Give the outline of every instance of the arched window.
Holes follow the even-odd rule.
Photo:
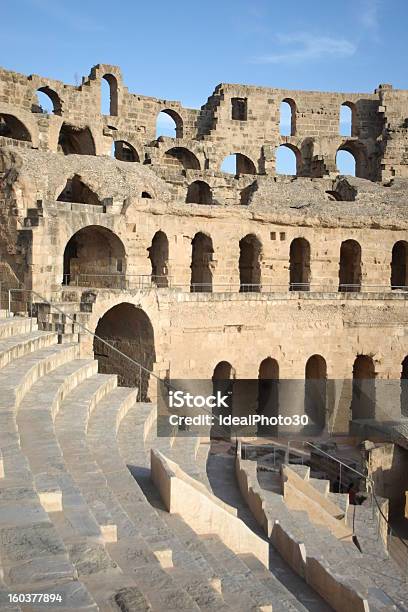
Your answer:
[[[290,291],[309,291],[310,287],[310,244],[305,238],[296,238],[291,242],[290,249],[290,264],[289,268],[290,274]]]
[[[178,113],[171,109],[165,109],[160,111],[157,117],[156,124],[156,136],[157,140],[160,136],[175,138],[183,138],[183,121],[181,117]]]
[[[256,168],[254,163],[251,159],[244,155],[240,153],[236,153],[228,156],[224,159],[221,165],[221,171],[226,173],[233,174],[237,176],[241,174],[256,174]]]
[[[348,102],[346,102],[341,105],[340,109],[339,130],[339,134],[342,136],[356,136],[355,115],[355,104]]]
[[[408,415],[408,355],[403,360],[401,366],[401,409],[401,416],[407,419]]]
[[[139,156],[137,152],[134,147],[127,142],[122,140],[118,140],[113,143],[112,147],[113,157],[119,161],[132,162],[140,162]]]
[[[395,290],[402,289],[406,290],[408,287],[408,243],[405,241],[399,241],[394,244],[392,251],[391,272],[391,289]]]
[[[57,198],[57,201],[88,204],[95,205],[102,205],[96,193],[91,190],[86,184],[84,184],[78,175],[74,175],[72,178],[68,179],[64,188]]]
[[[212,292],[212,274],[211,263],[213,259],[213,255],[214,251],[212,243],[211,237],[199,231],[194,237],[192,241],[191,281],[190,292]]]
[[[276,153],[276,173],[278,174],[291,175],[295,176],[299,174],[301,162],[301,155],[300,151],[296,147],[287,144],[283,144],[277,148]]]
[[[296,131],[296,105],[293,99],[286,98],[282,102],[280,106],[280,134],[284,136],[291,136],[295,135]]]
[[[319,434],[325,426],[326,422],[327,386],[327,367],[325,359],[320,355],[312,355],[307,361],[305,369],[305,406],[304,404],[305,413],[308,417],[308,430],[315,435]]]
[[[14,116],[8,114],[0,113],[0,137],[2,136],[7,138],[29,142],[31,142],[31,138],[30,134],[28,130],[22,122]]]
[[[258,402],[257,413],[270,418],[279,416],[279,364],[275,359],[268,357],[262,361],[259,367],[258,380]],[[261,425],[258,428],[258,435],[265,436],[272,436],[278,433],[278,425]]]
[[[111,74],[107,74],[102,77],[101,82],[101,114],[106,115],[113,116],[117,116],[118,112],[118,88],[117,81],[116,77]]]
[[[168,269],[169,245],[167,237],[165,233],[159,230],[153,237],[151,246],[148,250],[152,268],[151,279],[152,284],[158,287],[168,287]]]
[[[74,154],[83,155],[94,155],[96,154],[94,141],[89,128],[76,128],[75,126],[65,123],[62,124],[60,131],[58,145],[58,150],[66,155]]]
[[[361,246],[357,241],[349,239],[341,243],[340,254],[339,277],[339,291],[348,292],[359,292],[361,289],[361,279],[362,275],[361,270]]]
[[[336,156],[336,165],[339,173],[342,175],[356,176],[356,159],[354,154],[350,150],[342,149],[338,149]]]
[[[33,113],[40,113],[62,115],[62,106],[61,101],[57,93],[53,90],[47,86],[39,88],[36,93],[36,101],[32,105],[31,109]]]
[[[260,263],[262,247],[261,243],[255,235],[249,234],[240,240],[239,244],[240,252],[239,261],[240,283],[240,292],[259,292],[261,288],[261,267]]]
[[[192,152],[187,149],[183,147],[175,147],[170,149],[165,153],[163,161],[167,165],[176,169],[185,169],[183,170],[193,169],[200,170],[200,165],[199,161],[196,156]]]
[[[358,355],[354,362],[353,369],[353,383],[352,402],[351,406],[352,410],[352,419],[375,419],[375,368],[373,360],[370,356],[364,355]]]
[[[96,287],[115,288],[125,288],[125,277],[126,255],[124,246],[119,237],[110,230],[101,226],[86,226],[74,234],[67,243],[64,251],[63,264],[63,284],[91,288]]]
[[[186,202],[189,203],[205,204],[208,205],[212,204],[212,194],[210,186],[206,182],[197,180],[199,181],[195,181],[189,185],[186,198]]]

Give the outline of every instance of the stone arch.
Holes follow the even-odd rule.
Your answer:
[[[140,162],[140,157],[133,145],[128,142],[124,140],[116,140],[112,143],[113,149],[113,157],[119,161],[130,162]]]
[[[222,396],[227,395],[231,395],[232,398],[232,391],[233,380],[236,376],[235,370],[229,361],[220,361],[214,368],[212,377],[213,393],[216,396],[219,392]],[[221,415],[224,416],[231,414],[232,410],[232,399],[226,401],[228,407],[217,407],[213,408],[213,414],[215,417],[215,422],[211,428],[210,437],[216,439],[230,439],[231,427],[221,426],[217,420],[217,417]]]
[[[407,289],[408,283],[408,242],[402,240],[395,243],[392,250],[391,269],[391,290],[400,289]]]
[[[166,165],[172,166],[176,168],[182,168],[185,170],[191,169],[200,170],[200,163],[197,157],[189,149],[182,147],[173,147],[165,152],[163,160]]]
[[[342,136],[349,136],[353,137],[358,136],[358,131],[356,123],[356,106],[354,102],[346,101],[341,104],[340,108],[339,119],[339,134]]]
[[[0,137],[3,136],[7,138],[29,142],[33,142],[32,141],[31,135],[28,129],[20,119],[13,115],[6,113],[0,113]]]
[[[238,176],[242,174],[248,174],[253,175],[257,174],[256,167],[255,163],[251,160],[248,156],[241,153],[233,153],[225,157],[220,167],[221,171],[230,173],[234,174]],[[232,165],[234,156],[235,158],[235,170],[230,171],[228,168]]]
[[[37,98],[36,102],[32,104],[31,111],[34,113],[41,113],[45,112],[48,113],[47,107],[42,105],[40,99],[39,94],[43,95],[44,99],[50,103],[52,108],[51,112],[56,115],[62,115],[62,103],[60,97],[57,92],[46,85],[41,87],[37,89]]]
[[[280,134],[286,136],[294,136],[296,133],[296,105],[295,101],[291,98],[284,98],[280,105]]]
[[[361,288],[362,269],[361,268],[361,247],[359,243],[351,238],[341,243],[340,251],[339,274],[339,291],[348,292],[359,292]]]
[[[61,127],[58,142],[58,150],[66,155],[72,154],[85,155],[96,155],[95,143],[91,131],[88,127],[82,128],[78,128],[70,124],[64,122]]]
[[[151,283],[157,287],[164,288],[169,286],[168,277],[169,242],[166,234],[161,230],[156,232],[152,240],[151,246],[148,249],[149,254],[148,256],[151,262]]]
[[[259,292],[261,288],[261,266],[262,244],[255,234],[249,234],[240,240],[239,245],[240,252],[239,261],[240,287],[240,292]]]
[[[72,235],[65,247],[63,258],[63,284],[91,287],[125,288],[126,251],[122,241],[112,230],[98,225],[91,225],[82,228]]]
[[[265,416],[269,418],[278,416],[279,412],[279,365],[277,360],[268,356],[260,364],[258,374],[258,391],[257,414]],[[263,425],[258,426],[258,435],[268,435],[272,436],[278,434],[278,425]]]
[[[355,167],[355,171],[354,173],[356,177],[365,178],[370,179],[370,175],[368,161],[367,152],[365,147],[363,143],[354,140],[346,141],[337,149],[336,156],[336,167],[339,159],[338,154],[343,151],[347,152],[354,159]],[[340,175],[343,173],[339,171]]]
[[[88,186],[83,182],[79,175],[74,175],[73,177],[68,179],[64,188],[58,196],[56,201],[87,204],[100,206],[101,202],[97,194]]]
[[[160,111],[157,116],[156,121],[156,138],[158,138],[163,134],[159,133],[160,131],[160,120],[161,116],[166,115],[164,116],[170,117],[173,122],[174,126],[174,136],[177,138],[183,138],[184,127],[183,126],[183,120],[179,113],[172,109],[165,108]]]
[[[298,176],[301,174],[302,160],[302,154],[298,147],[290,143],[283,143],[276,149],[276,173],[279,174]],[[291,151],[290,158],[286,153],[287,150]]]
[[[314,354],[307,360],[305,368],[305,390],[304,411],[309,420],[308,429],[315,434],[321,433],[324,428],[326,423],[327,401],[327,366],[326,361],[320,354]]]
[[[353,366],[353,375],[352,398],[351,408],[352,414],[352,419],[371,419],[375,418],[375,375],[376,377],[374,362],[371,356],[361,354],[356,357]]]
[[[109,309],[99,320],[96,328],[93,348],[95,357],[98,361],[99,372],[107,374],[117,374],[119,385],[130,387],[138,387],[139,391],[138,396],[138,401],[148,401],[148,391],[150,376],[156,360],[154,332],[152,324],[147,314],[140,308],[125,301]],[[103,339],[119,351],[142,366],[141,369],[119,353],[103,342]]]
[[[105,102],[102,88],[103,82],[107,82],[109,89],[109,116],[118,116],[118,83],[117,79],[114,75],[110,73],[105,73],[101,78],[101,114],[108,114],[103,112],[103,111],[108,109],[103,108]]]
[[[212,277],[213,277],[211,265],[214,251],[211,237],[203,232],[197,232],[191,242],[192,246],[191,275],[190,292],[212,292]]]
[[[193,203],[211,205],[212,203],[212,191],[209,185],[205,181],[197,180],[190,184],[188,187],[186,198],[186,203]]]
[[[401,416],[407,419],[408,415],[408,355],[404,357],[404,358],[401,364],[401,393],[400,397],[401,407]]]
[[[289,291],[309,291],[310,287],[311,266],[310,265],[310,243],[303,237],[293,239],[290,246],[289,283]]]

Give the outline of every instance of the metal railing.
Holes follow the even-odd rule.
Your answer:
[[[167,288],[171,286],[171,277],[164,275],[135,275],[120,273],[80,273],[76,274],[64,274],[62,285],[64,287],[99,288],[128,290],[133,289],[160,288]]]

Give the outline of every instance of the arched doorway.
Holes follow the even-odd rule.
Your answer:
[[[275,359],[268,357],[262,361],[259,367],[258,380],[258,402],[257,413],[269,418],[278,416],[279,412],[279,393],[278,389],[279,379],[279,364]],[[267,436],[273,436],[278,434],[278,425],[264,425],[261,423],[258,427],[258,435]]]
[[[190,292],[212,292],[212,275],[211,264],[214,251],[211,237],[199,231],[194,237],[192,241],[191,281],[190,286]]]
[[[39,88],[36,93],[36,102],[32,103],[31,111],[34,113],[40,113],[62,115],[62,104],[59,95],[53,90],[47,86]]]
[[[87,226],[74,234],[68,242],[64,250],[63,271],[63,284],[89,287],[125,288],[125,280],[126,256],[124,245],[117,235],[110,230],[100,226]]]
[[[261,268],[260,263],[262,247],[261,243],[257,237],[253,234],[249,234],[240,240],[239,245],[240,251],[239,262],[240,284],[240,292],[259,292],[261,287]]]
[[[300,173],[302,163],[301,162],[302,158],[301,153],[297,147],[287,144],[283,144],[278,147],[276,151],[276,173],[279,174],[294,176],[298,176]]]
[[[327,400],[327,367],[325,359],[320,355],[314,354],[307,360],[305,368],[305,395],[304,410],[309,419],[308,430],[316,436],[324,429],[326,422]]]
[[[289,268],[290,274],[290,291],[309,291],[310,287],[310,244],[305,238],[296,238],[291,242],[290,249],[290,264]]]
[[[78,175],[74,175],[72,178],[68,179],[64,188],[57,198],[57,201],[75,203],[80,203],[94,205],[102,205],[96,193],[89,188],[80,178]]]
[[[400,289],[407,290],[408,280],[408,243],[405,241],[399,241],[394,244],[392,251],[391,272],[391,290]]]
[[[140,160],[139,156],[136,150],[132,145],[125,141],[121,140],[116,140],[112,145],[112,157],[120,161],[129,162],[139,162]]]
[[[150,319],[143,310],[129,303],[124,302],[115,306],[106,312],[100,319],[96,328],[93,348],[95,357],[98,361],[99,372],[109,374],[117,374],[119,385],[139,388],[138,400],[143,401],[148,401],[148,388],[150,377],[156,359],[153,328]],[[133,363],[120,353],[129,357],[143,368]],[[109,342],[110,347],[102,341]],[[116,352],[111,346],[118,350]]]
[[[94,141],[91,132],[88,128],[78,128],[72,125],[65,123],[62,124],[59,135],[58,148],[59,151],[66,155],[74,154],[83,155],[95,155],[96,153]]]
[[[171,109],[165,109],[160,111],[157,117],[156,124],[156,139],[160,138],[160,136],[175,138],[183,138],[183,121],[180,115],[175,111]]]
[[[401,366],[401,415],[404,419],[408,417],[408,355],[403,360]]]
[[[117,80],[115,76],[111,74],[105,74],[101,80],[101,114],[105,115],[114,116],[118,116],[118,85]]]
[[[206,182],[198,180],[199,181],[195,181],[189,185],[186,198],[186,203],[193,203],[211,205],[212,203],[212,194],[210,186]]]
[[[180,170],[186,170],[191,169],[200,170],[200,163],[197,157],[189,150],[183,147],[175,147],[168,150],[165,154],[163,160],[166,165],[173,167]]]
[[[340,254],[339,277],[339,291],[346,292],[359,292],[361,289],[361,246],[357,241],[349,239],[341,243]]]
[[[163,288],[168,287],[168,269],[169,247],[168,239],[165,233],[161,231],[157,231],[152,239],[152,243],[148,250],[152,268],[151,277],[151,281],[154,286]]]
[[[289,98],[285,98],[281,103],[280,108],[280,134],[284,136],[294,136],[296,132],[296,105],[294,100]]]
[[[30,134],[28,130],[22,122],[14,116],[8,114],[0,113],[0,137],[4,137],[16,140],[31,142],[31,138]]]
[[[212,377],[213,389],[213,395],[217,396],[217,392],[224,396],[231,396],[231,400],[226,401],[228,407],[217,407],[213,408],[212,412],[215,417],[215,422],[211,429],[210,437],[216,439],[230,439],[231,430],[231,426],[222,426],[218,421],[217,417],[230,415],[232,411],[232,382],[235,377],[235,371],[232,365],[226,361],[221,361],[215,366]]]
[[[354,362],[353,369],[353,377],[352,400],[351,408],[352,412],[352,419],[375,419],[375,367],[372,357],[365,355],[358,355]]]
[[[254,163],[250,158],[243,154],[239,153],[234,153],[224,158],[220,168],[221,171],[229,174],[233,174],[237,176],[244,174],[249,174],[256,175],[256,167]]]

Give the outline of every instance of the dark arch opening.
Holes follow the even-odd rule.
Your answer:
[[[64,188],[57,198],[57,201],[65,202],[89,204],[92,205],[102,205],[96,193],[91,190],[86,184],[84,184],[78,175],[74,175],[72,178],[68,179]]]
[[[118,116],[118,85],[117,80],[115,76],[111,74],[105,74],[101,80],[101,114],[113,116]]]
[[[188,203],[195,203],[199,204],[212,205],[212,192],[210,186],[206,182],[197,180],[192,183],[188,186],[186,201]]]
[[[292,145],[288,144],[282,144],[277,148],[276,153],[276,173],[286,175],[297,176],[300,174],[301,160],[301,154],[298,148]]]
[[[211,428],[210,437],[213,439],[230,439],[231,427],[219,424],[218,417],[225,417],[231,414],[232,410],[232,382],[236,375],[234,369],[230,363],[226,361],[221,361],[215,366],[212,377],[213,389],[213,394],[216,396],[219,392],[222,396],[226,396],[230,397],[226,401],[227,406],[215,407],[212,409],[212,413],[215,417],[215,422]]]
[[[249,234],[240,240],[239,245],[240,251],[239,262],[240,284],[240,292],[259,292],[261,288],[261,261],[262,245],[258,238],[253,234]]]
[[[276,359],[269,357],[262,361],[259,367],[258,380],[258,402],[257,413],[268,418],[278,417],[279,411],[279,365]],[[278,425],[266,425],[261,423],[258,427],[258,435],[267,436],[273,436],[278,434]]]
[[[190,292],[212,292],[212,274],[211,263],[213,259],[213,255],[214,251],[211,237],[199,231],[194,237],[192,241],[191,283],[190,286]]]
[[[130,162],[140,162],[139,156],[136,150],[132,145],[125,141],[121,140],[116,140],[113,144],[113,157],[119,161]]]
[[[408,243],[405,241],[399,241],[394,244],[392,251],[391,270],[391,290],[400,289],[407,290],[408,280]]]
[[[191,169],[200,170],[200,165],[199,161],[196,156],[192,152],[185,148],[181,147],[175,147],[170,149],[165,153],[164,158],[164,163],[172,167],[186,170]]]
[[[85,155],[95,155],[96,153],[94,141],[89,128],[78,128],[72,125],[65,123],[63,123],[60,131],[58,145],[58,150],[66,155],[72,154]]]
[[[324,428],[326,423],[327,389],[327,367],[325,359],[320,355],[316,355],[311,356],[307,361],[305,369],[305,398],[304,409],[309,421],[307,428],[314,435],[319,435]]]
[[[221,165],[221,171],[238,176],[241,174],[247,174],[256,175],[256,167],[253,161],[248,157],[240,153],[235,153],[225,157]]]
[[[341,243],[340,254],[339,277],[339,291],[346,292],[359,292],[361,289],[361,280],[362,276],[361,267],[361,246],[357,241],[350,239]]]
[[[290,264],[289,268],[290,276],[290,282],[289,287],[290,291],[309,291],[310,287],[310,275],[311,271],[310,266],[310,244],[305,238],[296,238],[291,242],[290,249]]]
[[[172,137],[173,138],[183,138],[183,121],[180,115],[175,111],[171,109],[164,109],[158,113],[156,124],[156,139],[160,138],[160,136]]]
[[[152,195],[148,192],[147,191],[143,191],[141,195],[142,198],[151,199],[152,199]]]
[[[7,138],[29,142],[31,142],[31,138],[30,134],[28,130],[22,122],[14,116],[8,114],[0,113],[0,137],[2,136]]]
[[[284,136],[294,136],[296,133],[296,104],[294,100],[289,98],[285,98],[281,103],[280,108],[280,134]]]
[[[36,101],[32,104],[31,111],[34,113],[40,113],[62,115],[62,104],[59,95],[53,90],[49,86],[44,86],[39,88],[36,93]]]
[[[154,286],[162,288],[168,287],[168,269],[169,247],[168,239],[166,235],[163,231],[157,231],[153,237],[151,246],[148,248],[149,254],[149,258],[151,262],[151,281]]]
[[[352,400],[351,408],[352,410],[352,419],[375,419],[375,368],[373,360],[370,356],[364,355],[358,355],[354,362],[353,369],[353,377]]]
[[[408,355],[403,360],[401,366],[401,395],[400,399],[401,403],[401,416],[407,419],[408,415]]]
[[[138,401],[149,401],[148,390],[150,375],[156,359],[153,327],[149,318],[143,310],[129,303],[124,302],[115,306],[106,312],[99,321],[95,331],[96,336],[94,340],[94,356],[98,360],[99,372],[107,374],[117,374],[119,385],[129,387],[138,387],[139,391],[138,396]],[[134,364],[102,342],[99,338],[104,340],[145,368],[141,370]]]
[[[65,247],[63,259],[63,284],[87,287],[125,288],[125,278],[126,256],[124,245],[117,235],[110,230],[100,226],[92,225],[81,229],[72,236]]]

